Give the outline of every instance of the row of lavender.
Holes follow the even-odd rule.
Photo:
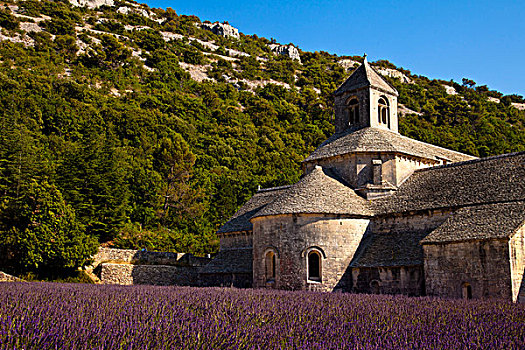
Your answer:
[[[525,348],[525,305],[517,305],[501,301],[448,301],[436,299],[361,295],[204,288],[133,286],[103,286],[38,283],[0,283],[0,349],[199,349],[276,348],[315,349],[458,349],[467,348],[514,349]]]

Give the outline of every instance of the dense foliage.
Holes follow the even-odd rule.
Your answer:
[[[0,349],[180,349],[441,349],[519,349],[525,347],[525,305],[501,301],[458,301],[408,297],[273,291],[266,290],[202,289],[179,287],[70,285],[62,284],[5,283],[0,285]]]
[[[323,52],[301,52],[301,62],[271,53],[268,39],[241,34],[239,39],[220,37],[199,27],[200,19],[194,16],[180,16],[173,10],[152,9],[129,1],[115,1],[116,5],[95,10],[73,7],[66,1],[9,1],[0,11],[0,26],[5,37],[26,39],[31,43],[0,41],[0,191],[3,210],[27,196],[33,183],[45,181],[56,189],[74,212],[76,223],[90,237],[122,247],[174,250],[202,254],[216,250],[218,243],[214,233],[257,188],[291,184],[300,177],[300,162],[332,132],[332,93],[348,73],[338,61],[342,59],[362,60],[358,57],[340,57]],[[400,93],[400,102],[417,113],[399,120],[402,133],[421,140],[481,156],[525,150],[525,112],[514,108],[511,103],[524,101],[520,96],[504,96],[467,79],[461,84],[432,80],[399,69],[413,81],[409,84],[390,78]],[[1,235],[25,230],[24,222],[3,222]],[[199,82],[191,78],[187,70],[199,71],[211,79]],[[442,84],[452,85],[459,94],[449,96]],[[43,30],[23,32],[26,24],[36,25]],[[387,61],[378,61],[378,67],[397,68]],[[488,96],[501,98],[501,103],[487,101]]]

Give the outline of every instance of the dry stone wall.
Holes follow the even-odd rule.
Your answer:
[[[101,263],[100,277],[103,284],[111,284],[130,285],[141,284],[167,286],[173,285],[186,286],[195,286],[199,285],[198,267],[183,266],[151,265],[113,264],[115,263]]]
[[[211,259],[207,258],[196,257],[190,254],[166,252],[153,252],[137,250],[106,248],[100,248],[98,253],[94,258],[93,269],[103,284],[117,284],[130,285],[135,284],[200,286],[199,273],[199,269],[207,264]]]
[[[0,272],[0,282],[18,282],[22,281],[22,280],[16,277],[5,273],[1,271]]]
[[[209,258],[196,257],[190,254],[184,253],[162,252],[157,252],[125,249],[105,248],[99,248],[98,252],[95,256],[93,266],[96,266],[104,262],[118,262],[151,265],[178,265],[203,266],[209,262]]]

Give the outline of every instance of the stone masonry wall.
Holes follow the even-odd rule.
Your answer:
[[[16,277],[5,273],[1,271],[0,272],[0,282],[18,282],[22,281],[22,280]]]
[[[424,295],[424,275],[422,266],[400,266],[398,267],[384,267],[362,268],[354,268],[352,272],[354,284],[352,291],[357,293],[378,294],[402,294],[412,296],[419,296]]]
[[[445,221],[450,216],[450,211],[435,210],[406,215],[379,217],[374,218],[371,227],[372,234],[380,244],[373,245],[375,260],[373,265],[361,266],[352,268],[353,287],[352,291],[360,293],[401,294],[418,296],[425,295],[425,277],[423,267],[423,248],[418,242]],[[364,265],[369,262],[365,260]]]
[[[232,248],[247,247],[252,247],[252,232],[235,232],[221,235],[220,240],[220,250]]]
[[[428,295],[452,298],[462,298],[462,291],[464,283],[469,283],[472,289],[472,298],[502,298],[512,300],[511,272],[509,258],[509,244],[507,239],[501,240],[475,241],[444,244],[427,244],[423,246],[425,258],[424,267],[426,279],[426,290]]]
[[[211,259],[207,258],[197,257],[187,253],[159,252],[125,249],[107,248],[100,247],[98,252],[94,257],[93,267],[105,262],[113,262],[136,263],[151,265],[177,265],[202,266],[208,263]]]
[[[525,282],[524,278],[525,276],[524,272],[525,268],[525,223],[514,235],[509,241],[512,287],[512,300],[515,302],[525,303]]]
[[[307,290],[330,291],[336,289],[347,290],[351,289],[351,278],[348,274],[348,266],[369,224],[369,219],[364,219],[322,215],[280,215],[268,217],[255,218],[253,221],[254,227],[253,261],[254,287],[259,288],[273,288],[295,290]],[[307,255],[309,249],[316,249],[324,253],[321,262],[321,281],[309,281],[307,277]],[[266,281],[265,268],[265,254],[270,249],[276,253],[276,277],[274,281]]]
[[[142,284],[167,286],[171,285],[188,286],[195,286],[199,285],[198,267],[187,266],[145,265],[118,264],[109,263],[102,263],[100,267],[100,276],[103,284],[114,284],[127,285]]]
[[[364,88],[356,91],[351,94],[347,92],[337,96],[335,96],[334,104],[335,120],[335,132],[338,133],[342,132],[348,129],[349,117],[346,111],[348,101],[354,97],[358,99],[359,103],[359,120],[357,124],[351,127],[365,127],[370,126],[370,118],[369,114],[370,112],[369,105],[370,97],[368,89]]]

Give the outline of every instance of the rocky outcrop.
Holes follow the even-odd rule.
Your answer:
[[[399,79],[404,83],[409,84],[413,83],[413,81],[407,76],[403,73],[395,69],[389,68],[374,67],[378,73],[382,74],[381,75]]]
[[[447,94],[452,95],[457,95],[457,93],[454,87],[452,86],[447,85],[443,84],[442,85],[445,89]]]
[[[97,8],[103,6],[114,6],[114,1],[112,0],[69,0],[72,5],[74,6],[92,8]]]
[[[201,28],[211,31],[215,34],[219,36],[228,37],[238,38],[240,37],[238,29],[232,26],[227,23],[221,23],[217,22],[213,23],[207,22],[205,22],[201,24]]]
[[[300,55],[298,49],[291,44],[285,45],[276,44],[272,44],[271,43],[270,48],[274,54],[283,55],[289,57],[294,60],[298,60],[300,63]]]
[[[349,59],[341,59],[343,60],[339,60],[338,63],[340,65],[347,71],[353,70],[355,68],[356,64],[359,65],[359,63],[360,62]]]
[[[519,110],[525,110],[525,103],[511,103],[511,105],[515,108]]]
[[[500,99],[498,98],[493,97],[489,96],[487,98],[488,101],[496,103],[500,103]]]

